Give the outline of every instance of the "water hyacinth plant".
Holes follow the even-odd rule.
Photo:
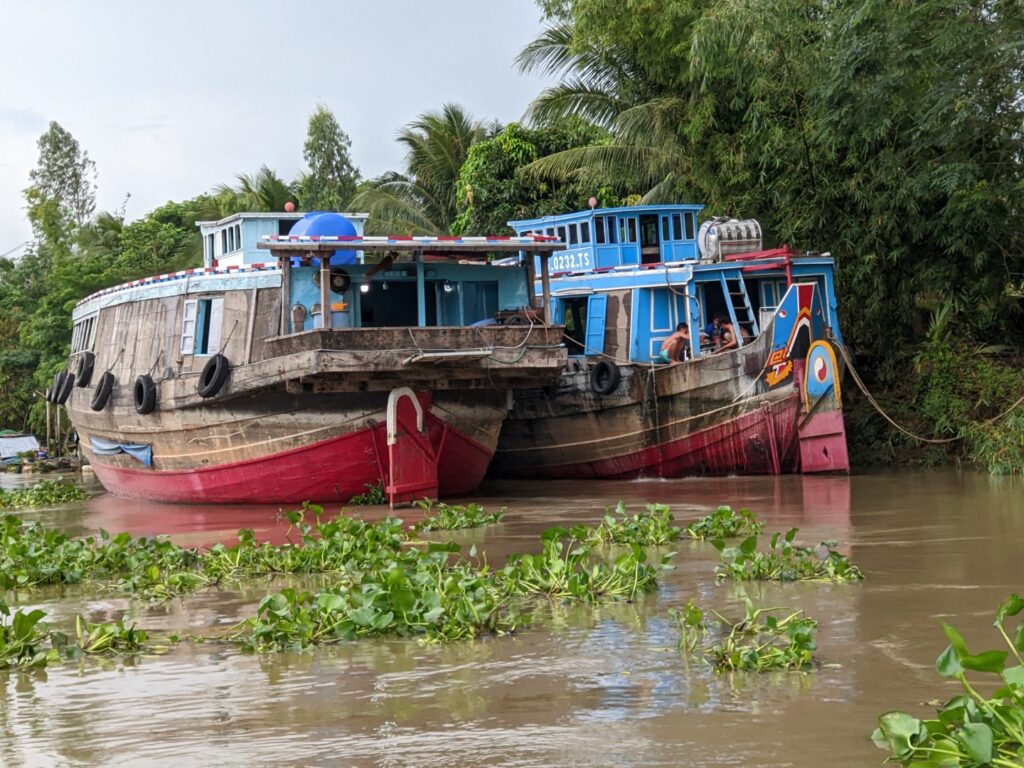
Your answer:
[[[383,481],[378,480],[376,484],[365,484],[366,491],[364,493],[355,495],[349,500],[349,504],[353,506],[370,506],[388,504],[388,498],[384,489]]]
[[[667,569],[674,552],[664,555],[657,566],[648,564],[643,548],[637,544],[631,544],[628,551],[619,555],[611,562],[595,557],[593,549],[585,537],[579,537],[579,528],[569,529],[554,527],[542,533],[542,551],[537,554],[512,555],[499,575],[506,589],[512,594],[540,594],[554,598],[595,602],[607,599],[633,600],[640,594],[656,589],[659,570]]]
[[[768,551],[757,551],[758,535],[752,535],[734,547],[726,547],[724,541],[716,539],[711,542],[721,553],[721,563],[716,569],[718,579],[751,580],[840,582],[858,581],[863,579],[863,573],[843,555],[834,549],[836,542],[821,542],[818,547],[794,546],[794,539],[799,529],[793,527],[784,535],[777,532],[772,535]]]
[[[500,522],[503,516],[503,510],[495,512],[489,512],[483,507],[475,503],[470,503],[466,505],[452,505],[427,499],[416,503],[426,513],[424,518],[414,526],[414,530],[425,532],[440,530],[453,530],[470,529]]]
[[[765,524],[756,520],[755,515],[746,508],[734,511],[730,506],[723,505],[718,507],[714,512],[688,525],[684,531],[689,538],[700,540],[707,540],[754,536],[758,535],[763,531]]]
[[[674,517],[667,505],[657,504],[647,504],[644,512],[630,514],[623,502],[619,501],[614,510],[606,509],[601,523],[597,527],[579,526],[573,529],[577,537],[594,543],[647,546],[657,546],[670,543],[678,539],[682,530],[674,524]]]
[[[0,669],[20,667],[41,667],[65,659],[74,659],[86,655],[114,654],[125,655],[140,653],[145,649],[148,634],[132,625],[126,627],[122,618],[115,622],[92,624],[80,616],[76,616],[75,641],[70,640],[66,634],[52,630],[46,621],[46,614],[41,608],[26,612],[19,609],[11,610],[7,604],[0,600]]]
[[[956,679],[964,691],[946,703],[933,719],[921,720],[899,710],[880,715],[872,739],[876,746],[891,753],[887,761],[906,766],[933,766],[945,768],[995,766],[1002,768],[1020,768],[1024,762],[1024,621],[1019,622],[1011,637],[1005,626],[1007,620],[1020,614],[1024,608],[1024,598],[1012,593],[997,609],[994,624],[1007,648],[971,654],[962,635],[950,625],[942,623],[949,644],[936,660],[936,670],[944,677]],[[989,679],[996,687],[990,697],[986,697],[967,678],[968,672],[991,675]]]
[[[55,505],[88,498],[88,494],[72,483],[58,480],[43,480],[30,487],[22,489],[0,489],[0,508],[19,508]]]
[[[742,619],[732,621],[712,610],[718,621],[706,619],[704,612],[692,598],[682,610],[674,610],[670,614],[676,622],[680,636],[679,647],[689,655],[702,659],[719,671],[749,671],[760,672],[805,669],[813,663],[814,637],[817,622],[804,615],[802,611],[795,611],[781,618],[776,617],[781,608],[755,608],[750,598],[745,598],[746,613]],[[710,642],[712,634],[717,637],[717,642]]]

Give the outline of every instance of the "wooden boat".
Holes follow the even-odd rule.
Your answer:
[[[565,326],[570,362],[557,385],[517,391],[490,472],[497,477],[611,478],[643,476],[670,477],[707,474],[848,471],[848,462],[840,395],[841,374],[834,345],[842,344],[833,281],[833,261],[827,253],[799,256],[787,247],[763,251],[760,228],[755,221],[710,220],[698,229],[699,204],[602,209],[509,223],[519,234],[538,233],[555,237],[567,245],[551,256],[551,316]],[[658,358],[663,343],[681,322],[691,328],[684,359],[664,363]],[[716,314],[733,329],[734,346],[700,334]]]
[[[345,502],[381,481],[392,503],[423,497],[474,491],[486,472],[515,387],[556,381],[567,360],[561,329],[544,323],[536,311],[530,264],[497,266],[487,256],[524,250],[546,256],[556,245],[544,237],[488,238],[370,238],[356,231],[362,217],[351,215],[339,234],[287,235],[298,214],[242,214],[203,224],[205,267],[140,280],[96,293],[76,306],[69,368],[55,380],[50,397],[66,405],[83,453],[106,488],[116,495],[160,501],[212,503],[298,503],[305,500]]]

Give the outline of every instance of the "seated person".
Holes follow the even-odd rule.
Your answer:
[[[659,361],[665,363],[680,362],[688,358],[690,350],[690,335],[687,323],[679,323],[676,328],[676,331],[662,342],[658,358]]]
[[[716,313],[711,320],[700,332],[700,342],[702,346],[713,346],[716,350],[720,348],[722,343],[722,317]]]
[[[721,331],[720,342],[716,349],[719,352],[738,348],[737,335],[733,322],[729,321],[721,324],[720,329]]]

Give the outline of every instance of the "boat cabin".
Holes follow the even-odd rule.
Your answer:
[[[690,326],[690,359],[715,352],[714,343],[700,333],[716,315],[737,329],[737,347],[751,342],[759,336],[792,282],[813,282],[817,287],[831,332],[841,341],[837,324],[832,258],[827,254],[798,255],[787,247],[764,251],[760,226],[753,220],[711,219],[699,223],[702,205],[682,204],[606,208],[508,223],[520,235],[534,234],[559,238],[565,248],[550,254],[551,313],[554,324],[565,324],[570,356],[607,356],[621,362],[646,363],[657,361],[662,342],[683,322]]]
[[[243,212],[231,215],[216,221],[196,221],[202,235],[204,267],[228,267],[262,263],[267,260],[266,254],[257,247],[265,236],[288,235],[296,223],[311,215],[303,212]],[[350,222],[356,233],[361,235],[368,215],[364,213],[343,213],[344,218]]]

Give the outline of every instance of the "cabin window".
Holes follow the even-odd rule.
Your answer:
[[[579,226],[580,226],[580,242],[585,244],[591,242],[590,233],[590,227],[589,222],[581,222]]]
[[[570,244],[575,245],[579,243],[578,234],[578,229],[576,224],[573,224],[568,227],[569,236],[569,240]]]
[[[209,234],[206,239],[207,241],[207,256],[211,261],[215,256],[215,239],[213,234]]]
[[[223,298],[212,298],[210,299],[186,300],[184,304],[180,352],[184,355],[212,355],[221,352],[221,330],[223,319]]]
[[[559,240],[563,243],[568,243],[568,236],[565,225],[557,228]]]
[[[670,229],[670,218],[666,216],[662,218],[662,240],[665,241],[676,239],[672,237]]]
[[[605,224],[605,218],[600,216],[594,218],[594,226],[595,242],[598,244],[604,244],[606,239]]]
[[[227,230],[225,229],[221,231],[221,251],[223,255],[229,252],[228,241],[228,237]]]
[[[686,240],[693,240],[695,237],[695,227],[694,214],[691,212],[686,212],[684,216]]]
[[[235,230],[235,246],[237,250],[242,250],[241,229],[240,225],[236,225]]]
[[[620,219],[620,243],[637,243],[637,219],[630,217]]]
[[[556,237],[555,228],[551,227],[546,230],[546,235],[550,237]]]
[[[75,353],[87,350],[92,350],[94,346],[97,315],[94,315],[74,324],[71,352]]]
[[[683,230],[682,225],[682,218],[680,213],[674,213],[671,218],[672,220],[672,240],[678,241],[683,239],[682,234]]]
[[[618,241],[617,234],[617,218],[614,216],[608,216],[608,242],[615,245]]]

